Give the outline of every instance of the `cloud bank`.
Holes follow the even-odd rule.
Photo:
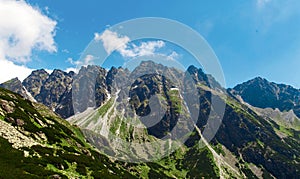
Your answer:
[[[51,52],[56,52],[57,50],[54,39],[55,33],[55,29],[57,22],[51,19],[47,16],[41,13],[39,9],[35,8],[28,4],[24,1],[4,0],[0,0],[0,83],[10,79],[14,77],[19,77],[22,81],[32,70],[23,65],[17,65],[19,64],[23,64],[31,60],[32,52],[35,50],[41,50]]]
[[[116,33],[109,30],[105,30],[102,34],[96,33],[95,32],[94,40],[98,41],[102,41],[105,51],[109,54],[116,50],[118,52],[125,58],[132,58],[137,57],[148,56],[159,55],[164,56],[169,60],[173,60],[178,57],[177,53],[173,51],[171,54],[167,55],[157,51],[166,45],[164,41],[160,40],[144,42],[141,42],[141,44],[137,45],[130,43],[130,38],[126,36],[122,36]]]

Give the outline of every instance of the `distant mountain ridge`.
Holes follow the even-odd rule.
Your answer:
[[[89,65],[85,67],[82,67],[77,74],[72,71],[68,73],[58,69],[56,69],[50,74],[43,69],[33,71],[28,77],[21,81],[17,78],[15,78],[4,83],[0,84],[2,87],[18,93],[27,98],[33,99],[49,107],[63,118],[67,118],[74,115],[72,96],[72,87],[77,86],[75,83],[84,83],[87,87],[96,91],[88,90],[89,93],[94,92],[95,94],[96,104],[88,104],[79,111],[83,111],[89,107],[99,107],[106,100],[109,93],[114,92],[112,86],[114,82],[113,81],[118,72],[118,77],[123,76],[125,81],[131,72],[127,69],[117,68],[113,67],[108,71],[103,68],[98,66]],[[195,66],[191,66],[186,70],[191,74],[196,74],[195,80],[202,83],[204,85],[210,86],[210,84],[222,90],[222,88],[214,79],[211,75],[206,75],[201,69],[197,69]],[[154,63],[150,61],[140,63],[140,69],[147,68],[151,71]],[[162,65],[157,65],[156,67],[159,71],[169,70],[169,68]],[[175,77],[177,72],[174,67],[168,74]],[[83,98],[92,98],[93,93],[87,96],[83,95]],[[139,74],[139,72],[137,71],[133,73]],[[121,79],[119,83],[124,83]],[[93,87],[89,85],[96,85]]]
[[[127,70],[113,67],[108,71],[100,67],[90,66],[80,68],[78,75],[71,71],[72,72],[67,73],[61,70],[56,69],[50,74],[43,69],[33,71],[30,75],[21,82],[17,77],[4,83],[0,84],[1,87],[14,91],[29,99],[33,99],[50,107],[54,111],[65,118],[74,115],[73,106],[70,105],[72,101],[72,84],[74,79],[81,79],[85,78],[88,82],[92,71],[98,73],[97,79],[104,79],[96,88],[102,88],[101,93],[97,93],[98,97],[95,98],[100,101],[95,105],[99,107],[107,97],[107,93],[110,93],[113,78],[115,74],[121,70],[123,70],[123,75],[128,76],[130,72]],[[271,108],[275,109],[277,108],[281,111],[286,111],[293,110],[297,117],[300,118],[300,90],[292,87],[293,86],[282,84],[277,84],[273,82],[270,82],[263,78],[258,77],[241,84],[236,85],[234,88],[227,90],[234,95],[238,95],[246,102],[253,106],[261,108]],[[199,73],[198,79],[205,85],[208,86],[212,83],[220,89],[223,88],[209,75],[205,75],[201,70],[191,65],[187,70],[190,74]]]
[[[296,115],[300,118],[300,90],[296,89],[289,85],[281,84],[277,84],[273,82],[270,82],[263,78],[258,77],[238,85],[232,89],[228,90],[235,95],[239,95],[246,102],[253,106],[261,108],[271,108],[275,109],[277,108],[281,111],[286,111],[293,110]]]

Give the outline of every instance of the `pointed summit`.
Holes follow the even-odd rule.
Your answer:
[[[296,115],[300,118],[299,108],[300,110],[300,90],[294,88],[288,85],[274,83],[260,77],[255,78],[234,87],[232,91],[233,94],[241,96],[244,101],[256,107],[263,108],[271,108],[275,109],[277,108],[281,111],[288,111],[293,109]]]

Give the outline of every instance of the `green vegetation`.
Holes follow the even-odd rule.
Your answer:
[[[171,103],[172,101],[172,106],[175,110],[176,113],[181,114],[183,113],[183,107],[182,100],[180,98],[180,94],[178,90],[174,89],[175,90],[170,90],[168,93]]]
[[[215,151],[220,155],[221,153],[224,157],[226,155],[223,149],[222,150],[222,146],[219,142],[217,145],[212,145],[212,146],[214,150]]]
[[[0,99],[5,100],[10,102],[9,105],[13,106],[13,113],[7,113],[2,118],[10,117],[13,119],[20,119],[24,121],[22,128],[15,128],[34,140],[36,140],[35,136],[43,135],[48,139],[40,141],[36,141],[44,145],[35,145],[30,148],[24,147],[20,149],[16,149],[5,139],[0,136],[0,178],[47,178],[54,175],[58,175],[63,178],[86,178],[116,178],[116,176],[126,178],[135,178],[121,165],[113,162],[107,157],[95,151],[85,140],[79,128],[71,125],[66,121],[58,117],[51,111],[44,106],[39,104],[34,104],[24,99],[18,95],[2,89],[0,91]],[[24,151],[26,151],[26,158],[25,156]],[[11,120],[6,122],[12,122]]]
[[[291,129],[288,129],[282,126],[280,126],[279,128],[279,132],[280,131],[289,136],[293,136],[293,133]]]
[[[35,157],[27,157],[29,158],[24,157],[24,155],[22,151],[12,148],[11,144],[5,139],[4,139],[0,137],[0,160],[1,158],[0,167],[0,178],[30,178],[45,177],[50,176],[55,174],[59,174],[62,177],[66,178],[65,176],[57,172],[49,170],[43,166],[46,163]]]
[[[194,147],[192,147],[185,155],[185,156],[182,162],[182,165],[187,171],[188,169],[187,178],[193,178],[197,176],[201,176],[209,178],[217,178],[219,177],[219,173],[218,168],[215,163],[214,159],[212,154],[207,147],[199,149]]]
[[[260,147],[264,148],[264,143],[258,139],[257,138],[257,142],[260,146]]]
[[[226,104],[230,106],[236,113],[240,115],[244,115],[245,117],[246,118],[251,120],[255,123],[259,125],[260,125],[260,121],[253,116],[253,115],[248,112],[249,111],[247,106],[244,105],[240,103],[229,97],[227,97],[226,100]]]
[[[111,124],[110,128],[110,132],[115,135],[117,130],[118,130],[119,126],[121,122],[121,120],[119,116],[117,116],[112,120],[114,120]]]
[[[98,112],[99,116],[103,117],[107,112],[110,107],[111,109],[111,105],[112,106],[114,102],[114,98],[110,98],[110,100],[108,101],[98,109]]]
[[[4,90],[0,90],[0,99],[13,103],[14,111],[0,116],[0,120],[5,120],[13,125],[24,135],[35,140],[42,145],[35,145],[29,148],[14,149],[6,139],[0,137],[0,177],[17,178],[34,178],[38,177],[46,178],[56,174],[64,178],[192,178],[219,178],[220,172],[212,153],[207,147],[201,149],[196,145],[199,139],[194,130],[187,146],[183,146],[168,156],[153,162],[134,164],[109,160],[107,156],[101,154],[88,144],[81,130],[58,117],[45,106],[29,102],[19,96]],[[212,142],[216,142],[212,146],[217,153],[234,160],[236,156],[240,156],[237,167],[248,178],[256,178],[252,165],[258,166],[261,170],[264,178],[270,178],[271,174],[279,178],[291,178],[299,173],[297,168],[299,163],[300,132],[263,119],[246,106],[231,98],[222,98],[226,103],[225,117],[219,130]],[[85,122],[86,126],[108,114],[108,121],[109,131],[113,134],[118,133],[118,137],[124,140],[138,142],[153,141],[154,137],[147,134],[147,130],[143,131],[135,128],[134,119],[115,116],[114,98],[111,98],[97,110],[93,111]],[[168,97],[169,103],[173,117],[180,113],[185,113],[179,91],[175,89],[168,90],[169,86],[167,85],[164,95],[159,96],[161,101]],[[205,116],[211,111],[209,97],[216,94],[210,91],[202,90],[201,115],[197,124],[200,128],[205,126]],[[155,146],[153,153],[157,154],[158,159],[162,150],[174,149],[174,145],[167,142],[162,146]],[[130,146],[121,144],[123,148],[115,153],[122,156],[122,152],[132,154],[139,151],[130,151]],[[146,98],[141,102],[136,97],[140,112],[145,110],[149,102]],[[221,164],[222,170],[231,177],[236,177],[230,174],[233,170]],[[25,124],[17,124],[13,120],[21,119]],[[148,87],[144,86],[147,90],[141,96],[148,94]],[[281,177],[281,173],[287,172],[291,173]],[[46,139],[38,138],[42,134]],[[108,139],[117,136],[111,135]],[[106,150],[112,152],[107,146]]]
[[[114,98],[112,98],[94,112],[89,115],[85,121],[84,125],[82,127],[86,128],[91,122],[97,123],[96,122],[107,113],[108,109],[110,109],[113,104],[114,100]]]

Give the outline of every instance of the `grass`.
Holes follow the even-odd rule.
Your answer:
[[[57,172],[49,170],[43,167],[45,163],[41,160],[37,158],[30,158],[32,157],[25,158],[23,153],[24,152],[13,148],[12,147],[11,145],[6,139],[0,138],[0,160],[1,158],[0,167],[0,178],[33,178],[42,177],[42,178],[56,174],[58,174]],[[62,176],[64,175],[59,175]]]
[[[98,112],[99,116],[103,117],[107,112],[110,107],[111,109],[111,105],[112,106],[114,102],[114,98],[110,98],[110,100],[98,109]]]
[[[170,99],[172,103],[172,107],[174,108],[176,113],[180,114],[184,112],[183,111],[182,102],[180,98],[180,94],[178,90],[170,90],[168,93]]]
[[[233,99],[229,97],[227,98],[226,99],[226,105],[228,105],[238,114],[244,115],[244,117],[251,120],[258,125],[261,125],[260,121],[257,119],[252,115],[248,112],[248,107],[244,106],[246,105],[241,104]]]
[[[0,89],[0,99],[11,101],[15,104],[15,111],[12,113],[5,116],[0,116],[2,118],[8,117],[18,118],[24,120],[25,124],[22,129],[18,129],[33,134],[44,133],[48,140],[44,141],[43,140],[44,146],[38,145],[33,146],[30,148],[23,148],[19,150],[12,148],[12,145],[5,139],[0,137],[0,178],[48,178],[55,174],[59,175],[63,178],[84,178],[85,175],[89,178],[116,178],[114,175],[125,178],[135,178],[131,174],[126,171],[122,166],[112,162],[105,156],[93,150],[91,146],[86,142],[82,133],[79,128],[71,125],[62,119],[58,117],[51,111],[42,105],[36,104],[41,111],[42,115],[33,106],[31,102],[23,99],[18,95],[5,90]],[[24,157],[23,150],[29,151],[29,157]],[[38,120],[48,125],[44,127],[38,124]],[[61,169],[63,165],[64,170]]]
[[[275,131],[278,133],[281,133],[285,135],[287,136],[285,137],[290,137],[294,138],[298,140],[300,139],[300,131],[298,130],[296,130],[292,128],[286,127],[282,125],[277,125],[280,127],[276,128],[275,127]]]
[[[111,133],[115,135],[117,130],[118,130],[120,122],[121,122],[121,120],[119,116],[116,116],[114,119],[114,120],[111,125],[110,128],[109,127]]]
[[[192,147],[185,155],[185,157],[182,164],[183,164],[184,169],[188,170],[189,171],[187,174],[187,178],[193,178],[197,176],[202,176],[206,178],[217,178],[219,177],[219,173],[218,168],[216,165],[212,154],[207,147],[198,149],[199,148]]]
[[[224,157],[226,155],[223,149],[222,150],[222,146],[219,142],[217,145],[212,145],[213,149],[220,155],[221,153]]]
[[[277,130],[287,135],[288,136],[293,136],[293,131],[292,133],[291,129],[286,128],[281,125],[279,125],[279,130]]]
[[[68,178],[85,178],[85,177],[76,172],[76,167],[77,167],[75,163],[71,164],[68,163],[69,166],[68,169],[64,170],[60,170],[55,167],[54,165],[50,164],[47,165],[46,169],[51,170],[64,175]]]
[[[140,164],[142,165],[139,165],[135,168],[140,172],[138,173],[141,178],[148,178],[148,174],[150,170],[150,167],[146,165]]]
[[[82,127],[86,128],[91,122],[95,122],[95,123],[102,117],[107,113],[108,109],[110,109],[112,106],[114,102],[114,98],[112,98],[94,112],[91,114],[90,115],[85,121],[84,125]]]
[[[163,175],[165,175],[164,179],[165,178],[199,178],[199,176],[206,178],[218,178],[219,173],[218,168],[214,162],[214,159],[212,154],[208,148],[201,148],[195,147],[189,148],[185,147],[181,147],[176,150],[170,155],[165,157],[166,158],[161,159],[153,164],[147,165],[151,168],[147,176],[153,176],[150,172],[158,172],[156,173],[162,172],[161,176],[155,176],[159,178]]]
[[[264,147],[265,146],[263,142],[258,139],[257,138],[257,142],[263,149]]]
[[[126,134],[127,132],[126,128],[127,130],[127,123],[123,120],[121,121],[120,132],[122,134]],[[124,137],[125,137],[125,136],[124,135]]]

